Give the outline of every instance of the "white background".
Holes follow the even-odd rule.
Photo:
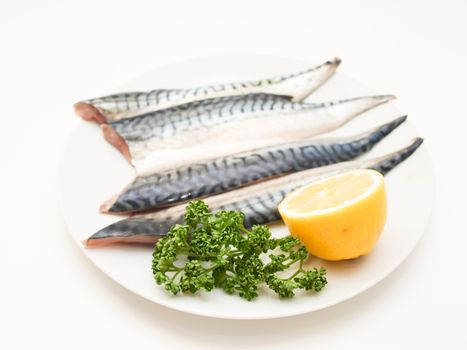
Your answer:
[[[0,316],[0,349],[266,349],[313,348],[317,349],[426,348],[467,349],[467,298],[466,268],[467,234],[466,208],[467,68],[467,2],[462,0],[428,1],[241,1],[75,1],[0,1],[0,141],[1,145]],[[72,104],[77,100],[106,93],[109,89],[159,65],[202,55],[243,52],[273,54],[317,62],[337,55],[345,60],[339,70],[378,91],[395,93],[398,97],[397,106],[406,113],[424,138],[433,161],[437,185],[433,214],[424,236],[410,257],[391,275],[376,286],[355,298],[331,308],[303,316],[267,321],[222,321],[183,314],[148,302],[123,289],[100,272],[86,259],[67,232],[60,215],[57,199],[57,173],[60,156],[69,134],[79,121],[72,113]]]

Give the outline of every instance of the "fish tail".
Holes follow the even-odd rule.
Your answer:
[[[334,70],[341,64],[342,60],[338,57],[334,57],[333,59],[325,61],[325,62],[319,65],[312,68],[308,69],[309,72],[314,71],[323,70],[321,69],[326,69],[330,68]]]
[[[353,139],[355,140],[350,143],[362,149],[362,152],[366,152],[373,148],[375,145],[406,121],[407,116],[403,116],[389,122],[379,126],[356,137]]]
[[[382,95],[364,96],[346,99],[340,102],[362,102],[363,107],[364,105],[368,106],[368,109],[375,107],[382,104],[390,101],[396,99],[396,96],[391,94],[386,94]]]
[[[330,77],[334,74],[341,62],[341,58],[335,57],[334,59],[326,61],[318,66],[312,68],[308,70],[296,75],[295,79],[303,79],[302,84],[305,88],[301,88],[297,90],[292,93],[294,102],[302,101],[324,84]],[[288,79],[283,79],[284,84],[288,84]]]
[[[338,57],[333,57],[335,58],[331,61],[327,61],[331,63],[330,64],[335,66],[337,68],[342,62],[342,60]]]
[[[334,57],[333,59],[329,60],[314,68],[313,70],[316,70],[329,69],[331,74],[333,74],[341,63],[343,61],[338,57]]]
[[[325,108],[333,120],[333,129],[345,124],[357,116],[380,105],[395,99],[395,95],[375,95],[371,96],[365,96],[346,99],[329,101],[319,104],[319,108]],[[313,109],[317,108],[316,104],[310,103],[305,104]]]
[[[396,98],[395,95],[375,95],[373,96],[368,96],[353,98],[342,101],[341,106],[346,107],[346,105],[350,105],[350,111],[347,115],[343,114],[344,120],[341,121],[342,124],[365,112],[374,108],[390,101]]]
[[[386,174],[412,155],[419,147],[423,142],[423,138],[418,137],[413,139],[411,143],[407,146],[401,149],[381,157],[376,158],[368,161],[365,167],[378,171],[384,175]]]

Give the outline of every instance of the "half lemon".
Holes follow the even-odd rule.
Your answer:
[[[279,204],[278,209],[291,234],[301,240],[311,254],[326,260],[340,260],[356,258],[369,253],[373,248],[378,240],[385,225],[387,213],[386,195],[384,177],[376,171],[367,169],[360,169],[347,172],[314,182],[291,193]]]

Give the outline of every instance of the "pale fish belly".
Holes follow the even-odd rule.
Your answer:
[[[325,132],[332,131],[343,125],[362,113],[394,98],[390,95],[381,95],[326,102],[318,104],[308,104],[290,109],[283,109],[264,112],[244,113],[236,118],[232,118],[226,121],[208,126],[204,125],[174,134],[170,136],[155,134],[141,136],[137,131],[132,135],[128,132],[123,132],[122,139],[128,147],[131,162],[139,176],[148,175],[156,172],[223,156],[247,151],[253,149],[307,139]]]

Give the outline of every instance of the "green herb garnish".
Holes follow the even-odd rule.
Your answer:
[[[202,289],[209,291],[216,287],[230,294],[238,293],[240,297],[251,300],[257,297],[259,293],[258,289],[261,284],[265,284],[282,298],[294,297],[294,291],[298,289],[310,290],[318,292],[327,284],[325,268],[305,270],[303,265],[308,256],[307,251],[297,238],[290,236],[272,239],[270,229],[264,225],[255,225],[249,230],[244,227],[244,213],[237,211],[221,211],[211,214],[208,207],[203,201],[197,200],[189,203],[186,208],[185,217],[185,225],[176,225],[171,228],[166,236],[154,246],[152,269],[156,283],[164,286],[166,290],[174,294],[182,292],[195,293]]]

